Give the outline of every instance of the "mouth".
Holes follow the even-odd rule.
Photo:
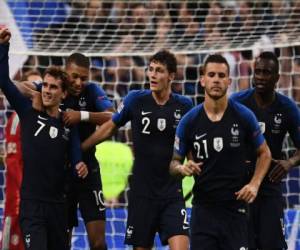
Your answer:
[[[258,89],[264,89],[265,88],[265,84],[263,83],[254,83],[254,87]]]
[[[155,81],[151,81],[150,84],[150,86],[157,86],[159,84]]]

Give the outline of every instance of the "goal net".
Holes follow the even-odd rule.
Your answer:
[[[14,35],[18,34],[18,39],[13,39],[13,45],[11,49],[11,67],[14,79],[18,81],[28,71],[33,69],[43,72],[49,65],[64,65],[66,57],[74,51],[83,53],[90,58],[90,81],[100,84],[116,105],[132,89],[143,89],[149,87],[145,74],[149,56],[161,48],[169,49],[176,54],[178,62],[178,72],[172,86],[174,92],[188,96],[197,104],[203,101],[203,90],[198,83],[201,64],[208,53],[221,53],[226,57],[230,65],[230,74],[233,80],[229,93],[251,87],[253,64],[255,58],[261,51],[268,50],[273,51],[279,56],[281,77],[276,88],[282,93],[292,98],[300,105],[300,1],[294,0],[251,1],[231,0],[218,1],[170,0],[124,1],[114,0],[73,0],[69,1],[47,0],[7,0],[0,4],[0,25],[15,27]],[[116,196],[120,193],[122,208],[108,209],[107,238],[109,249],[124,248],[123,241],[126,217],[126,179],[130,172],[131,156],[125,157],[123,162],[115,162],[105,156],[102,173],[106,198],[115,203]],[[290,249],[300,249],[300,242],[297,237],[299,217],[298,208],[300,204],[300,170],[294,167],[282,184],[287,208],[285,215],[286,234]],[[83,227],[78,227],[74,237],[73,249],[84,249],[88,246]],[[4,144],[4,129],[6,121],[7,106],[3,97],[0,101],[2,107],[0,125],[0,146]],[[129,126],[124,128],[116,135],[115,141],[131,146]],[[108,176],[113,173],[105,171],[105,165],[113,165],[118,167],[112,172],[121,180],[117,183],[110,183]],[[284,156],[291,156],[295,150],[287,136],[283,151]],[[189,193],[193,181],[185,180],[185,193]],[[100,150],[110,152],[115,145]],[[0,151],[3,155],[4,149],[3,145]]]

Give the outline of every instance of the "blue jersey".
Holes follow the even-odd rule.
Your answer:
[[[61,109],[66,110],[71,109],[79,111],[101,112],[113,107],[112,103],[107,97],[103,89],[99,86],[93,83],[89,83],[85,85],[85,86],[80,96],[76,97],[69,95],[63,102]],[[83,153],[83,160],[88,166],[91,173],[96,171],[96,169],[99,174],[99,169],[98,162],[95,156],[96,146],[94,146]],[[88,122],[81,122],[79,125],[80,140],[83,141],[91,135],[96,129],[96,125]]]
[[[213,123],[208,117],[204,109],[203,104],[197,106],[187,113],[180,122],[176,132],[175,145],[175,152],[183,158],[191,151],[194,162],[203,162],[202,170],[200,176],[194,176],[195,182],[193,190],[194,197],[193,204],[200,204],[210,202],[217,202],[227,200],[236,200],[235,192],[239,191],[246,183],[246,169],[245,165],[246,155],[246,145],[252,144],[253,148],[257,148],[265,141],[260,131],[259,126],[253,113],[244,106],[229,100],[227,108],[221,120]]]
[[[268,108],[260,108],[257,104],[254,97],[254,89],[250,89],[233,94],[230,98],[243,104],[253,111],[256,116],[271,152],[273,159],[282,159],[282,145],[286,134],[289,133],[295,147],[299,149],[300,147],[300,118],[299,109],[293,101],[287,97],[279,93],[275,93],[275,100]],[[263,182],[260,188],[259,194],[264,195],[278,196],[281,195],[281,183],[272,183],[267,176]],[[250,154],[250,158],[255,164],[256,157]],[[273,163],[269,171],[273,169],[274,165]]]
[[[8,46],[0,46],[0,86],[3,92],[12,106],[16,111],[20,119],[21,133],[22,152],[24,164],[22,185],[21,190],[21,198],[26,199],[53,202],[61,202],[64,198],[64,192],[66,168],[66,162],[70,160],[68,156],[72,156],[71,161],[73,166],[81,160],[80,141],[76,129],[72,129],[65,127],[61,118],[55,118],[51,117],[46,113],[38,111],[32,108],[30,101],[21,94],[13,83],[8,79],[8,67],[7,63],[8,59]]]
[[[113,115],[113,122],[118,126],[122,126],[131,120],[132,135],[134,154],[134,159],[133,173],[130,184],[131,192],[136,195],[156,199],[161,199],[177,197],[182,197],[182,189],[180,180],[169,175],[169,164],[172,157],[174,140],[176,128],[181,118],[192,106],[192,101],[181,95],[171,94],[170,98],[165,105],[158,105],[153,98],[151,90],[143,90],[141,91],[131,91],[126,97],[118,109],[118,112]]]

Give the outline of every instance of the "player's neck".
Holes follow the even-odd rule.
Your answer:
[[[157,92],[152,91],[152,95],[155,101],[158,105],[164,105],[169,99],[171,94],[171,90],[169,89],[163,91]]]
[[[255,100],[258,106],[262,108],[268,107],[270,105],[275,101],[275,91],[268,93],[257,93],[256,91],[254,95],[255,99]]]
[[[223,116],[228,105],[228,100],[227,96],[225,96],[217,100],[215,100],[211,98],[206,96],[204,103],[204,109],[209,119],[214,122],[219,121],[221,120]]]
[[[55,106],[53,107],[47,107],[45,110],[46,113],[51,117],[53,117],[58,118],[59,116],[59,106]]]

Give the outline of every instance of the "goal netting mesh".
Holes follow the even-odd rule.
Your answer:
[[[198,83],[201,64],[208,53],[221,52],[227,59],[231,67],[230,72],[233,82],[230,93],[251,87],[251,78],[254,58],[263,50],[272,50],[279,56],[281,76],[277,88],[282,93],[292,98],[300,105],[300,1],[295,0],[249,1],[232,0],[214,1],[204,0],[200,1],[158,0],[136,1],[100,0],[46,0],[8,0],[0,3],[0,25],[15,26],[17,31],[13,32],[13,45],[11,51],[13,77],[17,81],[28,71],[34,69],[43,72],[49,65],[64,65],[66,57],[74,51],[81,52],[90,57],[90,81],[95,82],[102,86],[108,95],[117,104],[132,89],[143,89],[148,87],[145,71],[149,55],[162,48],[167,48],[176,54],[178,62],[178,73],[172,86],[173,91],[191,97],[196,105],[203,100],[203,90]],[[130,150],[126,151],[128,155],[117,162],[109,158],[109,153],[103,153],[103,166],[104,191],[109,202],[113,203],[120,192],[120,201],[124,207],[108,209],[107,238],[109,249],[124,248],[123,241],[126,217],[126,181],[132,161]],[[287,207],[285,215],[286,235],[290,249],[298,249],[300,242],[298,235],[299,214],[297,209],[300,204],[300,168],[294,168],[282,183]],[[83,225],[76,230],[73,240],[73,249],[86,249],[88,245]],[[5,114],[9,107],[2,96],[0,102],[1,109],[0,132],[1,154],[4,154],[4,129],[6,122]],[[131,145],[129,126],[124,128],[116,135],[115,140],[126,145]],[[291,156],[295,149],[287,136],[283,149],[283,156]],[[189,180],[185,182],[185,192],[189,193],[192,184]],[[109,145],[103,152],[115,152],[115,145]],[[112,173],[121,180],[116,183],[109,180]],[[115,170],[106,167],[114,164]],[[14,39],[15,34],[19,35],[19,39]]]

